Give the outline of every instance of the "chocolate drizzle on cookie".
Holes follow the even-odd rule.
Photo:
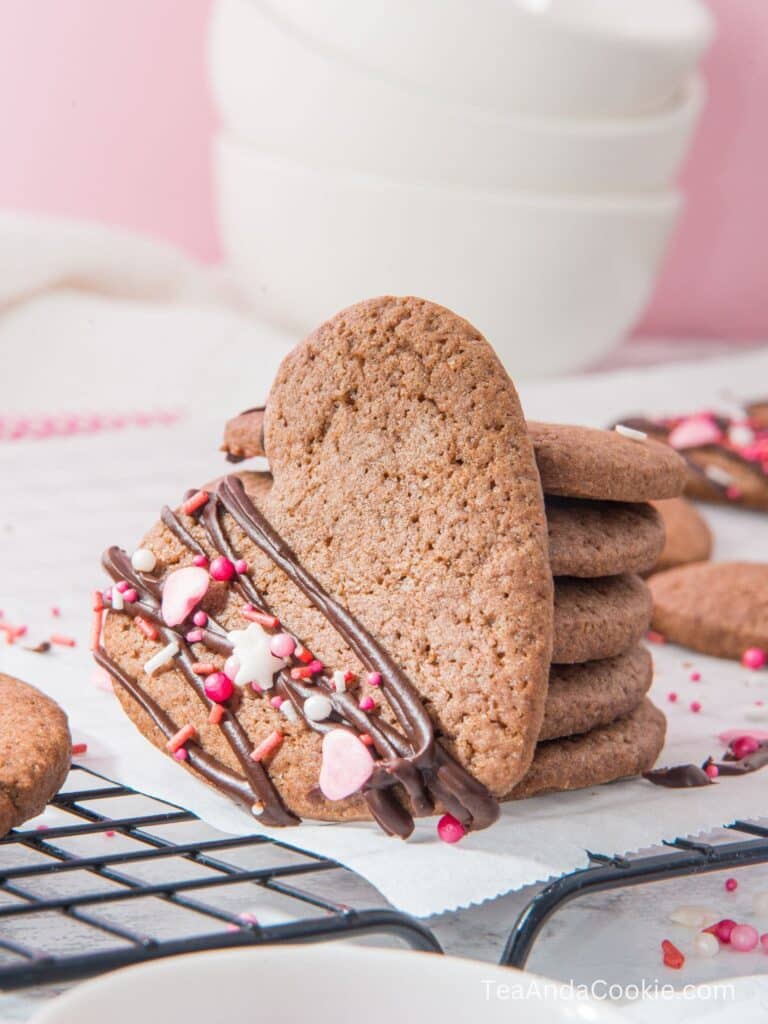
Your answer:
[[[275,693],[289,702],[305,725],[320,734],[339,727],[370,738],[375,755],[374,770],[362,793],[370,811],[385,832],[406,838],[414,828],[413,818],[433,814],[437,802],[466,827],[477,830],[490,826],[499,816],[498,801],[442,747],[420,695],[400,666],[348,609],[339,604],[300,562],[294,552],[251,501],[238,477],[230,476],[223,480],[196,516],[212,549],[234,562],[238,559],[222,517],[227,512],[251,541],[278,567],[329,622],[368,671],[381,673],[380,690],[392,711],[397,727],[375,714],[362,710],[353,694],[337,691],[324,670],[310,680],[296,679],[285,669],[275,676]],[[254,808],[262,822],[272,825],[296,824],[297,818],[285,807],[263,764],[251,760],[251,742],[228,703],[220,727],[242,771],[242,776],[209,755],[193,740],[186,745],[189,766],[239,803]],[[137,591],[138,601],[124,604],[119,613],[150,620],[166,644],[175,643],[180,651],[172,662],[207,708],[211,705],[202,679],[193,669],[195,659],[185,638],[185,624],[173,629],[165,624],[160,613],[161,579],[134,571],[127,555],[114,546],[104,555],[103,564],[114,581],[125,580]],[[131,695],[168,739],[179,728],[136,680],[131,678],[99,647],[95,658]],[[161,521],[191,554],[204,555],[205,551],[176,513],[165,507]],[[271,613],[266,601],[248,574],[237,575],[230,586],[259,613]],[[224,629],[210,615],[200,642],[219,655],[228,656],[233,651]],[[319,722],[306,718],[303,701],[316,693],[328,698],[333,709],[331,717]]]

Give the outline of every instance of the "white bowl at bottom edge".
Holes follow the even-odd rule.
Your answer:
[[[622,1018],[606,1004],[551,994],[560,984],[523,972],[473,961],[403,950],[386,950],[336,943],[327,945],[270,946],[184,955],[120,970],[83,984],[54,1000],[33,1018],[32,1024],[135,1024],[138,1013],[150,1021],[178,1021],[184,1024],[213,1024],[218,1021],[287,1021],[296,1024],[390,1024],[438,1021],[442,1024],[510,1023],[534,1024],[620,1024]],[[548,999],[545,986],[553,986]]]
[[[296,334],[297,340],[341,308],[379,294],[415,295],[444,304],[469,320],[484,333],[513,377],[552,375],[582,368],[607,353],[631,328],[647,302],[681,204],[676,192],[626,197],[539,196],[530,194],[406,185],[369,177],[336,174],[263,156],[257,149],[223,136],[217,140],[215,159],[216,192],[221,239],[226,258],[257,315]]]

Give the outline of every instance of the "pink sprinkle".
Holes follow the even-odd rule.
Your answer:
[[[649,643],[656,644],[666,644],[666,637],[662,634],[656,631],[652,630],[648,630],[646,634],[646,639]]]
[[[115,830],[109,829],[110,830],[106,830],[104,834],[106,838],[111,838],[115,836],[116,834]]]
[[[768,740],[768,731],[750,728],[748,729],[743,728],[731,729],[726,730],[717,735],[720,742],[726,745],[730,745],[735,740],[747,735],[759,740]]]
[[[178,761],[186,761],[188,758],[188,754],[186,748],[182,746],[173,752],[174,758]]]
[[[45,824],[38,824],[36,827],[36,831],[40,832],[48,830],[50,826],[49,826]]]
[[[137,591],[133,588],[129,588],[123,592],[123,596],[125,601],[129,603],[133,603],[138,600],[138,596]]]
[[[458,842],[466,835],[466,829],[453,815],[445,813],[439,820],[437,826],[437,832],[440,839],[445,842],[451,844]]]
[[[760,936],[760,942],[765,952],[768,953],[768,932]]]
[[[211,562],[209,571],[212,578],[217,581],[222,582],[226,582],[232,579],[235,574],[235,567],[231,561],[224,556],[219,556]]]
[[[286,633],[281,633],[272,637],[270,644],[270,651],[275,657],[282,658],[288,658],[292,656],[296,648],[296,644],[292,636]]]
[[[204,611],[200,610],[194,614],[193,618],[193,622],[196,626],[201,627],[205,627],[208,622],[208,616]]]
[[[314,659],[309,663],[308,668],[309,672],[313,675],[317,674],[323,671],[324,666],[322,662],[316,659]]]
[[[707,775],[710,779],[716,779],[719,775],[719,770],[716,764],[708,764],[704,770]]]
[[[250,685],[254,692],[261,695],[264,691],[260,684],[254,681]]]
[[[372,672],[368,674],[367,679],[368,684],[374,687],[378,687],[381,685],[382,679],[381,673],[377,672]]]
[[[752,736],[748,735],[744,735],[732,741],[730,747],[734,757],[739,761],[758,750],[760,745],[759,741]]]
[[[756,647],[751,647],[744,651],[741,658],[741,663],[744,667],[755,670],[765,666],[767,658],[766,653],[763,649]]]
[[[203,633],[200,629],[196,629],[188,632],[185,638],[187,642],[192,643],[196,643],[202,641],[203,637]]]
[[[701,680],[701,673],[698,671],[693,671],[690,675],[690,680],[693,682],[697,682]]]
[[[759,937],[757,930],[752,926],[748,924],[738,924],[731,932],[730,945],[736,950],[740,952],[748,952],[754,949],[758,945]]]
[[[116,583],[115,587],[119,593],[125,593],[129,588],[129,584],[125,581],[121,580]]]
[[[189,723],[178,730],[179,731],[166,741],[166,749],[171,752],[174,753],[188,741],[196,736],[196,728]]]
[[[56,606],[52,606],[50,610],[53,617],[60,617],[61,613],[60,607]]]
[[[358,705],[359,709],[365,711],[369,711],[373,709],[376,705],[374,700],[369,696],[364,696],[360,701]]]
[[[716,422],[710,414],[700,414],[683,419],[669,434],[666,442],[678,450],[718,443],[722,437],[722,433]]]
[[[690,705],[690,709],[693,713],[697,713],[701,711],[702,706],[699,701],[693,701]]]
[[[201,490],[192,495],[181,507],[181,511],[187,515],[191,515],[207,503],[209,496],[207,492]]]
[[[743,491],[737,485],[731,485],[726,488],[726,496],[729,500],[734,501],[740,500],[743,496]]]
[[[239,574],[244,574],[248,572],[249,567],[247,561],[243,559],[238,559],[234,564],[235,571]]]
[[[282,706],[284,700],[281,696],[276,696],[270,699],[270,703],[273,708],[278,709]]]
[[[754,700],[754,705],[758,707],[763,707],[764,705],[764,701],[762,700]]]
[[[725,880],[724,886],[727,892],[734,892],[738,887],[738,882],[735,878],[731,877]]]
[[[196,567],[207,568],[209,563],[208,564],[208,559],[205,555],[199,554],[194,556],[193,563]]]
[[[232,680],[228,676],[221,672],[216,672],[206,678],[204,685],[206,695],[213,701],[217,703],[223,703],[231,698],[234,691],[234,685]]]
[[[667,696],[668,701],[672,703],[676,702],[678,699],[678,695],[675,691],[670,691]]]
[[[76,640],[70,636],[57,634],[52,634],[49,639],[51,643],[59,646],[72,647],[76,647]],[[17,635],[24,635],[19,633],[17,631]],[[26,632],[26,627],[24,627],[24,632]]]
[[[702,930],[716,936],[720,942],[726,944],[730,943],[731,934],[733,930],[738,924],[733,919],[723,919],[718,922]]]

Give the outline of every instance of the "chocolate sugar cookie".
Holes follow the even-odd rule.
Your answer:
[[[267,824],[293,824],[299,816],[327,820],[376,819],[386,831],[406,837],[416,817],[446,808],[469,828],[485,828],[498,816],[497,802],[529,769],[543,717],[551,653],[552,589],[542,494],[533,451],[514,388],[490,346],[474,328],[445,309],[417,299],[382,298],[352,306],[322,326],[284,360],[271,391],[264,420],[265,449],[275,481],[265,495],[262,478],[228,476],[209,491],[191,491],[176,512],[168,508],[132,556],[112,547],[103,561],[113,582],[98,660],[113,676],[118,699],[145,735],[210,784],[219,787]]]
[[[675,498],[653,503],[662,518],[665,534],[664,547],[654,567],[653,572],[660,572],[673,567],[701,561],[706,561],[710,558],[713,542],[712,534],[707,523],[692,503],[684,498]]]
[[[659,514],[649,505],[547,497],[546,508],[551,569],[554,576],[572,576],[587,578],[616,575],[624,572],[643,573],[651,569],[658,560],[664,544],[664,528]]]
[[[508,795],[507,799],[520,799],[547,792],[579,789],[599,785],[623,778],[639,775],[651,769],[663,747],[666,730],[666,718],[646,697],[635,711],[624,718],[581,735],[542,743],[538,746],[533,763],[527,775]]]
[[[710,563],[706,562],[679,567],[651,576],[649,583],[654,603],[653,627],[671,641],[712,656],[739,659],[746,649],[752,647],[768,649],[768,563]]]
[[[545,494],[610,501],[639,502],[676,496],[681,493],[686,480],[686,469],[682,460],[666,446],[655,441],[634,441],[615,432],[581,427],[530,422],[528,425]],[[259,407],[245,412],[227,422],[222,448],[231,462],[265,455],[263,434],[265,410]]]
[[[637,576],[630,573],[617,576],[586,580],[569,577],[557,578],[555,582],[555,601],[554,634],[552,660],[554,664],[572,664],[611,658],[627,650],[638,642],[648,628],[651,616],[651,598],[647,585]]]
[[[65,714],[57,704],[31,686],[14,678],[0,674],[0,836],[40,813],[65,780],[69,769],[72,745]]]
[[[543,741],[583,733],[627,715],[638,706],[649,689],[653,678],[653,662],[650,654],[644,646],[638,645],[624,653],[608,659],[580,664],[552,666],[544,720],[539,739]]]

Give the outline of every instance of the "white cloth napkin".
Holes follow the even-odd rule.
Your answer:
[[[70,279],[60,254],[44,263],[44,273],[19,272],[19,301],[0,308],[0,344],[12,370],[2,375],[3,400],[28,414],[46,408],[45,401],[64,400],[74,373],[96,409],[144,406],[148,395],[187,396],[186,415],[173,424],[129,431],[0,444],[0,563],[3,583],[0,604],[8,620],[28,623],[30,643],[56,632],[74,634],[79,646],[42,655],[0,645],[0,669],[31,681],[61,702],[70,715],[75,741],[89,743],[84,763],[112,778],[192,810],[215,827],[234,834],[258,830],[259,824],[151,747],[134,729],[111,694],[95,687],[88,649],[90,591],[103,583],[98,557],[107,544],[135,545],[165,503],[220,472],[225,465],[216,451],[224,418],[265,397],[283,340],[231,309],[181,301],[179,280],[199,276],[164,263],[167,284],[148,301],[116,296],[105,283],[120,261],[102,279],[97,272],[102,263],[80,263],[103,291],[52,290],[47,286]],[[272,834],[291,844],[334,858],[369,879],[395,907],[424,916],[473,903],[586,864],[586,850],[623,853],[671,837],[766,813],[766,775],[759,773],[698,790],[668,791],[639,780],[507,805],[497,826],[450,847],[436,839],[434,820],[421,821],[409,843],[385,838],[372,824],[328,825],[308,823]],[[733,359],[530,384],[521,391],[529,417],[601,424],[628,411],[671,411],[716,404],[725,397],[751,397],[768,371],[767,352]],[[658,671],[653,693],[669,715],[669,740],[660,762],[674,765],[723,752],[715,736],[727,727],[749,728],[755,699],[768,699],[768,672],[750,673],[733,663],[709,659],[667,646],[654,648]],[[764,518],[735,510],[706,510],[717,532],[717,556],[768,559],[768,529]],[[81,362],[84,334],[94,340],[88,317],[94,316],[111,383],[102,390],[104,365]],[[147,354],[138,391],[131,364],[138,350]],[[173,358],[173,378],[154,380],[169,372],[160,348],[163,337]],[[38,387],[34,376],[48,378],[53,366],[59,379]],[[8,350],[9,340],[37,350],[33,353]],[[226,375],[205,367],[218,364],[223,350]],[[141,244],[128,252],[127,264],[139,260]],[[688,679],[694,664],[703,677],[697,684]],[[671,688],[681,695],[673,706],[665,698]],[[698,715],[688,709],[695,698],[703,705]],[[65,355],[50,352],[52,337]],[[52,617],[51,606],[60,606],[61,618]],[[0,239],[0,254],[12,250]]]

